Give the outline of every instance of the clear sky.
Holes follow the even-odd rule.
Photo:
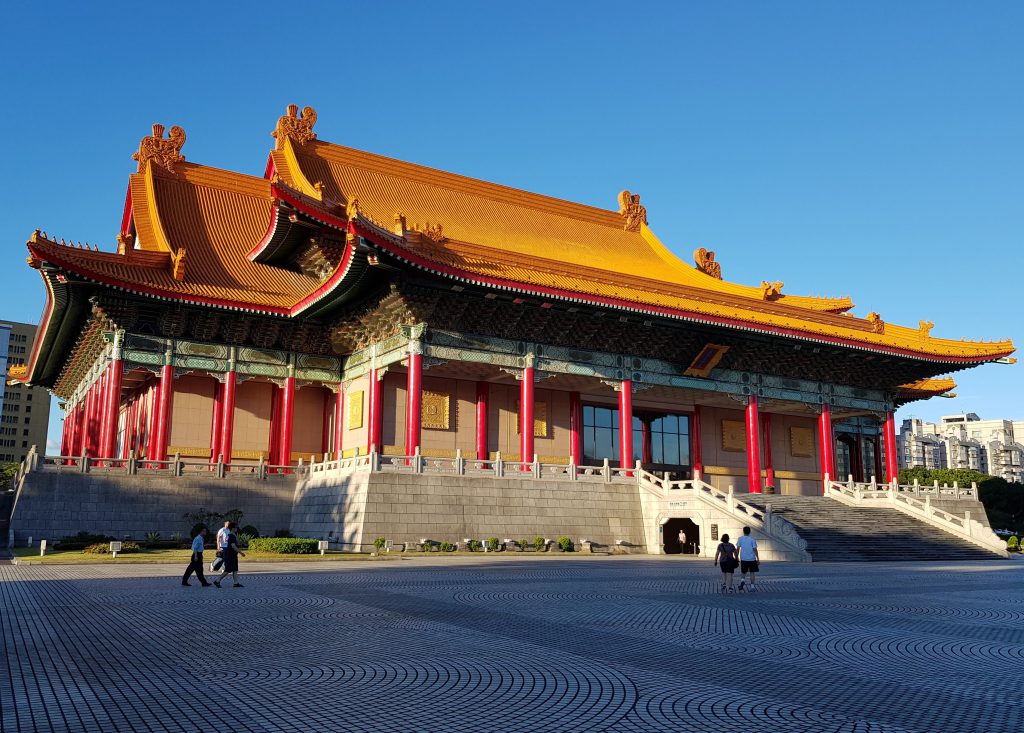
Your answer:
[[[894,324],[934,320],[933,336],[1024,340],[1020,291],[1022,256],[1024,5],[1018,2],[951,3],[939,2],[395,2],[369,2],[103,3],[15,3],[6,8],[0,48],[7,103],[0,124],[4,155],[0,318],[37,322],[45,300],[42,282],[25,264],[24,242],[35,227],[113,250],[134,150],[153,122],[184,126],[188,137],[183,153],[190,161],[262,175],[275,121],[290,101],[317,108],[321,139],[609,209],[623,187],[641,194],[653,230],[687,262],[700,245],[716,251],[726,279],[747,284],[782,279],[789,294],[851,295],[860,317],[873,309]],[[929,418],[969,410],[986,417],[1024,418],[1021,367],[993,365],[957,374],[959,398],[918,403],[900,412]]]

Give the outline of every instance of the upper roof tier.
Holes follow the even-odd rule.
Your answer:
[[[312,130],[315,112],[292,107],[279,122],[264,179],[183,162],[180,150],[186,134],[176,127],[165,140],[161,126],[141,142],[138,173],[132,175],[118,253],[62,245],[38,233],[29,241],[30,261],[37,266],[44,262],[88,280],[154,297],[285,316],[300,316],[310,304],[339,295],[356,254],[355,234],[380,254],[447,278],[555,301],[562,300],[935,361],[964,364],[996,360],[1015,351],[1010,340],[991,343],[931,338],[928,321],[912,329],[885,323],[875,312],[863,319],[844,313],[852,307],[848,298],[811,298],[782,294],[782,282],[764,282],[757,288],[724,281],[713,252],[697,250],[695,266],[682,262],[661,243],[648,226],[639,197],[622,191],[619,211],[593,208],[318,141]],[[297,217],[335,234],[344,253],[326,269],[309,275],[274,263],[266,251],[272,242],[280,253],[281,231]]]

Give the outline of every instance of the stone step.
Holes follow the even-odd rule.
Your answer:
[[[1000,556],[894,509],[870,507],[850,507],[823,497],[795,497],[747,494],[735,498],[762,509],[770,504],[773,512],[792,523],[801,537],[807,542],[807,550],[814,561],[969,560],[998,559]]]

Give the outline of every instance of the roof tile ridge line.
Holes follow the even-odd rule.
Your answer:
[[[457,185],[444,185],[432,180],[434,185],[451,190],[477,194],[485,198],[509,204],[517,199],[530,200],[531,204],[540,203],[552,213],[558,213],[571,218],[617,229],[621,229],[621,219],[617,211],[588,205],[452,172],[413,163],[332,143],[317,140],[318,147],[344,151],[343,155],[359,158],[364,156],[374,162],[381,162],[388,168],[384,171],[379,164],[371,168],[364,164],[334,158],[334,162],[349,164],[367,171],[390,173],[395,176],[418,182],[431,181],[427,173],[449,179]],[[538,210],[538,205],[525,206]],[[522,201],[524,207],[528,201]]]
[[[851,337],[838,336],[830,332],[817,333],[799,329],[790,325],[744,322],[734,317],[714,314],[697,314],[692,312],[688,316],[683,309],[643,304],[614,297],[609,299],[611,307],[634,312],[648,313],[715,325],[722,325],[726,322],[734,322],[740,329],[760,333],[787,335],[805,341],[830,344],[837,343],[862,351],[886,354],[897,354],[936,363],[949,364],[958,364],[994,356],[995,354],[984,355],[970,354],[955,355],[934,353],[912,346],[904,346]],[[535,288],[557,291],[552,297],[561,300],[576,301],[573,297],[566,295],[566,290],[549,286],[521,284],[521,287],[497,286],[501,289],[537,295]],[[457,274],[441,273],[446,277],[462,281],[488,285],[487,280],[494,280],[498,278],[461,271]],[[413,260],[423,258],[417,253],[409,252],[408,256],[414,258],[406,261],[422,269],[429,269]],[[400,259],[404,256],[397,254]]]
[[[244,195],[255,195],[238,189],[229,185],[217,185],[210,183],[211,179],[224,178],[244,179],[246,184],[251,186],[255,189],[267,189],[260,194],[270,198],[269,187],[269,181],[261,176],[256,176],[227,169],[202,164],[183,161],[180,165],[182,166],[182,173],[180,177],[176,176],[164,178],[164,180],[184,182],[191,185],[202,185],[208,188],[215,188]]]
[[[153,175],[153,166],[152,161],[148,161],[142,177],[142,183],[145,193],[145,216],[147,220],[149,231],[154,240],[150,245],[157,251],[173,252],[170,242],[162,223],[156,199],[155,182]],[[136,209],[136,218],[138,215],[138,209]],[[140,241],[138,236],[135,241]]]
[[[97,250],[76,247],[72,245],[62,245],[47,238],[39,240],[35,243],[47,249],[51,249],[55,255],[70,251],[70,258],[82,262],[96,261],[105,262],[128,267],[135,265],[143,268],[154,269],[161,267],[167,263],[170,253],[164,251],[142,250],[132,250],[132,255],[122,254],[115,251]]]
[[[796,302],[786,303],[788,306],[816,312],[825,312],[836,315],[849,310],[853,307],[852,299],[847,295],[840,298],[824,298],[809,296],[784,294],[778,302],[782,302],[788,297]],[[640,230],[644,240],[660,258],[675,267],[680,267],[688,273],[692,269],[694,274],[702,275],[712,280],[718,281],[686,263],[666,246],[647,224],[642,224]],[[769,302],[758,296],[759,288],[729,281],[720,280],[744,292],[735,294],[760,302]],[[799,302],[805,300],[824,304],[833,303],[837,306],[842,305],[842,310],[812,308]],[[713,288],[703,288],[699,284],[693,287],[719,292]],[[844,305],[849,300],[849,306]]]
[[[969,340],[965,337],[960,339],[934,337],[929,334],[925,338],[920,338],[921,329],[896,323],[885,322],[886,332],[890,329],[901,331],[907,340],[914,341],[924,344],[930,343],[954,345],[961,348],[970,347],[978,354],[989,353],[1003,353],[984,349],[984,347],[997,347],[1010,348],[1012,353],[1017,350],[1010,338],[998,340]]]
[[[324,203],[322,191],[317,189],[309,179],[302,167],[290,138],[286,136],[283,145],[280,150],[271,151],[280,153],[281,161],[284,165],[285,171],[277,170],[277,174],[283,178],[286,172],[287,176],[285,184],[293,188],[300,193],[322,204]]]

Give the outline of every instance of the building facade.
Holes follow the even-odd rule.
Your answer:
[[[122,459],[130,454],[158,462],[172,454],[226,463],[265,461],[281,467],[312,456],[367,453],[539,461],[580,465],[634,465],[753,492],[820,493],[823,475],[896,476],[895,407],[953,388],[940,374],[1009,358],[1013,343],[933,339],[929,321],[912,328],[889,324],[877,313],[855,318],[849,298],[791,296],[777,279],[749,287],[726,281],[714,252],[698,248],[692,265],[678,260],[653,234],[639,196],[623,190],[617,210],[597,209],[322,142],[313,131],[315,111],[292,106],[279,121],[262,179],[185,162],[183,129],[157,127],[139,146],[116,246],[104,251],[36,231],[28,243],[29,263],[45,281],[50,298],[27,366],[12,370],[11,378],[53,390],[67,405],[61,455]]]
[[[0,463],[22,462],[32,446],[41,451],[46,447],[50,406],[50,394],[46,388],[15,383],[5,385],[2,411],[0,415]],[[36,331],[35,325],[12,322],[0,323],[0,329],[8,334],[6,347],[0,347],[9,367],[23,367],[27,362]]]
[[[974,413],[964,413],[959,415],[943,416],[939,423],[930,423],[915,418],[904,420],[898,438],[900,467],[922,467],[930,469],[970,469],[1016,482],[1024,482],[1024,421],[998,420],[984,420]]]

